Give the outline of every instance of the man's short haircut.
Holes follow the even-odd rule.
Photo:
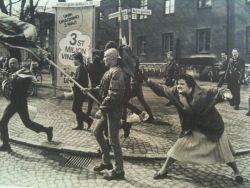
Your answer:
[[[190,87],[194,88],[197,84],[193,77],[191,75],[185,74],[180,74],[177,78],[177,82],[181,79],[185,80],[188,86],[189,87]]]
[[[239,52],[238,48],[233,48],[232,51],[235,50],[238,52]]]
[[[9,64],[12,62],[18,63],[18,62],[17,58],[10,58],[9,60]]]
[[[105,51],[111,48],[113,48],[117,49],[118,48],[116,43],[113,41],[108,41],[105,46]]]
[[[119,54],[118,50],[114,48],[111,48],[109,49],[104,52],[106,56],[107,54],[110,55],[111,58],[114,59],[118,59],[119,58]]]
[[[83,55],[79,52],[78,52],[73,55],[73,56],[75,60],[79,60],[82,65],[84,62]]]

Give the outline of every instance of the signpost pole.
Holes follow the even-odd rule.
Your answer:
[[[128,22],[129,36],[129,45],[132,51],[132,41],[133,43],[132,36],[132,11],[131,4],[131,0],[129,0],[129,5],[128,18]]]
[[[122,13],[121,0],[119,0],[119,12],[120,16],[119,25],[119,46],[123,45],[122,44]]]
[[[132,44],[133,40],[132,33],[132,19],[136,19],[136,17],[133,17],[139,14],[140,15],[152,15],[152,11],[147,9],[143,9],[131,8],[131,3],[132,5],[131,0],[129,0],[130,6],[130,8],[122,10],[121,4],[121,0],[117,0],[119,1],[119,5],[118,12],[116,12],[109,14],[109,19],[117,18],[118,16],[119,24],[119,46],[123,45],[122,44],[122,20],[124,15],[124,20],[128,19],[128,26],[129,32],[128,30],[129,36],[129,45],[132,50]]]

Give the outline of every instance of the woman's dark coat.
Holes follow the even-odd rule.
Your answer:
[[[174,105],[176,107],[179,114],[181,126],[183,132],[187,132],[191,130],[196,129],[208,137],[211,141],[218,141],[224,131],[224,123],[221,116],[215,107],[216,103],[223,101],[222,96],[226,89],[219,88],[207,89],[203,89],[197,86],[195,86],[191,95],[191,96],[187,97],[186,104],[180,101],[183,101],[181,95],[178,94],[176,86],[170,88],[164,85],[157,84],[152,81],[148,81],[148,85],[157,95],[168,98]]]

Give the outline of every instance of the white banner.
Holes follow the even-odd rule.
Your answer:
[[[92,58],[92,49],[94,45],[95,26],[94,28],[95,9],[94,6],[66,6],[71,4],[65,3],[65,6],[60,6],[56,7],[56,37],[55,41],[56,45],[56,59],[55,61],[59,67],[66,71],[69,75],[74,76],[75,72],[75,67],[73,61],[73,54],[77,52],[81,52],[85,58]],[[68,85],[67,80],[64,75],[57,71],[56,86],[64,86]]]

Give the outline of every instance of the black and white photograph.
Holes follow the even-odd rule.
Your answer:
[[[250,188],[250,0],[0,0],[0,188],[147,188],[161,188],[165,187],[178,188]]]

